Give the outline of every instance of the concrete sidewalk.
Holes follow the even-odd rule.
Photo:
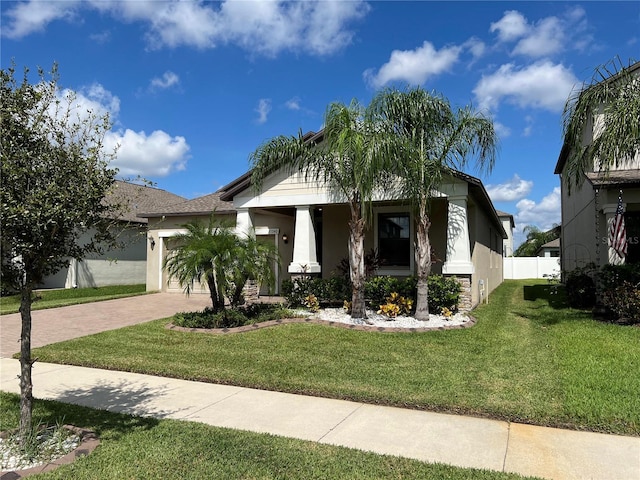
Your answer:
[[[129,414],[200,422],[216,426],[261,432],[417,459],[428,462],[439,462],[462,467],[473,467],[557,479],[580,479],[627,480],[640,479],[640,438],[563,430],[468,417],[370,405],[353,402],[172,379],[145,375],[36,362],[33,370],[34,396]],[[0,389],[18,394],[19,362],[4,357],[0,362]]]

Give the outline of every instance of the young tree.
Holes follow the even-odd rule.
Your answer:
[[[572,92],[564,107],[563,118],[564,151],[567,152],[565,181],[569,187],[581,184],[585,172],[593,171],[607,174],[612,167],[620,167],[640,153],[640,62],[625,67],[619,59],[615,59],[597,68],[591,80]],[[594,137],[591,142],[584,142],[585,131],[588,127],[593,130],[587,134]]]
[[[317,179],[325,184],[344,199],[350,210],[349,233],[349,260],[352,289],[352,318],[366,318],[364,294],[365,273],[364,256],[364,230],[371,217],[371,206],[374,194],[381,186],[388,158],[384,154],[385,137],[360,104],[354,100],[349,106],[339,103],[333,103],[327,108],[323,139],[317,143],[311,143],[301,135],[288,137],[280,136],[267,141],[251,154],[252,182],[256,190],[260,191],[264,180],[267,176],[280,169],[290,172],[301,172],[308,178]]]
[[[196,220],[183,225],[187,231],[172,238],[176,245],[171,254],[165,259],[163,267],[167,272],[170,280],[174,277],[184,289],[187,295],[192,292],[196,281],[207,285],[212,303],[212,310],[217,313],[225,310],[225,297],[234,307],[241,303],[242,290],[247,280],[252,279],[270,286],[274,284],[273,267],[277,254],[274,246],[259,242],[252,234],[242,238],[236,235],[232,224],[216,218],[213,214],[207,224]]]
[[[492,121],[468,107],[453,110],[445,97],[429,93],[419,87],[405,91],[390,89],[381,91],[372,102],[372,109],[381,120],[387,131],[398,135],[398,142],[388,144],[393,152],[390,157],[395,163],[393,171],[400,176],[399,197],[410,201],[413,208],[416,225],[416,259],[418,286],[415,318],[421,320],[429,320],[427,278],[431,271],[432,253],[429,231],[431,225],[430,208],[432,194],[441,184],[444,178],[454,170],[464,168],[468,163],[470,157],[476,157],[476,162],[479,167],[491,170],[495,159],[497,140]]]
[[[526,240],[515,250],[514,255],[516,257],[525,257],[536,256],[537,253],[541,246],[560,237],[560,226],[555,226],[551,229],[547,231],[543,231],[533,225],[529,225],[523,228],[523,232],[526,236]]]
[[[32,410],[31,306],[33,289],[47,276],[68,265],[69,258],[81,259],[89,252],[99,252],[116,245],[117,231],[112,228],[113,220],[120,216],[121,206],[116,203],[104,201],[115,181],[116,170],[109,168],[110,155],[103,150],[104,133],[110,128],[109,118],[84,111],[78,112],[72,96],[62,97],[58,87],[57,68],[55,64],[49,76],[39,69],[39,82],[30,85],[26,68],[21,84],[15,80],[15,67],[0,71],[0,128],[2,132],[0,148],[0,221],[2,233],[2,251],[1,274],[3,286],[21,292],[21,315],[20,436],[22,440],[31,432]]]

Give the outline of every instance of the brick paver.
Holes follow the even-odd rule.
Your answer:
[[[36,311],[32,311],[32,347],[38,347],[70,339],[170,316],[181,311],[197,311],[211,304],[209,295],[195,294],[188,297],[183,294],[158,293],[105,301]],[[19,343],[21,326],[20,313],[0,316],[0,357],[8,357],[20,351]]]

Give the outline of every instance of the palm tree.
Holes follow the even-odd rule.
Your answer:
[[[252,183],[258,192],[265,178],[277,170],[289,172],[303,172],[306,178],[317,179],[325,184],[347,203],[350,210],[349,233],[349,254],[350,278],[352,285],[352,318],[366,318],[364,295],[365,272],[364,257],[364,230],[370,220],[372,200],[375,191],[381,185],[387,157],[383,153],[385,141],[383,132],[376,128],[365,109],[354,99],[349,106],[339,103],[331,103],[325,115],[325,125],[322,141],[310,142],[300,134],[296,136],[279,136],[267,141],[251,154],[252,171]]]
[[[225,298],[229,299],[232,306],[237,306],[241,301],[243,288],[247,280],[251,278],[273,285],[272,265],[275,259],[275,247],[258,242],[254,237],[249,235],[245,238],[238,237],[234,232],[232,224],[216,218],[212,215],[207,225],[195,220],[182,226],[188,231],[173,238],[177,245],[163,263],[163,268],[167,271],[169,280],[175,278],[188,296],[193,290],[195,282],[204,283],[208,286],[214,312],[224,311]]]
[[[574,90],[565,104],[563,115],[563,130],[564,138],[563,155],[566,154],[566,180],[568,186],[581,184],[585,172],[593,171],[607,174],[612,167],[624,166],[625,162],[634,158],[640,150],[640,62],[624,67],[620,59],[615,59],[596,69],[590,83],[583,84],[581,88]],[[591,143],[584,143],[583,138],[585,131],[591,124],[593,139]]]
[[[523,232],[526,236],[526,240],[518,247],[514,253],[514,257],[526,257],[535,256],[542,245],[543,245],[560,237],[560,228],[558,225],[554,225],[549,231],[543,231],[534,225],[529,225],[524,227]]]
[[[429,231],[431,225],[430,208],[432,193],[439,187],[446,176],[466,166],[470,157],[475,156],[479,167],[491,171],[496,153],[497,138],[491,120],[467,107],[453,110],[445,97],[427,92],[420,87],[403,91],[389,89],[379,92],[372,102],[372,108],[384,123],[385,129],[398,135],[398,142],[389,146],[395,150],[393,158],[396,163],[394,170],[400,177],[399,196],[408,200],[412,205],[416,226],[416,259],[418,286],[415,317],[420,320],[429,320],[427,278],[431,271],[432,253]]]

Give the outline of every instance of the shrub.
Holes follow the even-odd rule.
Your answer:
[[[620,320],[626,323],[640,323],[640,269],[637,265],[605,265],[598,274],[601,285],[601,299],[604,306],[608,309]]]
[[[396,292],[392,292],[390,296],[386,298],[386,304],[381,304],[377,313],[386,315],[387,317],[394,318],[399,314],[408,315],[412,312],[413,303],[413,299],[408,299],[400,295]]]
[[[444,277],[441,275],[430,275],[428,278],[428,306],[430,312],[440,312],[445,308],[453,312],[457,311],[462,287],[455,277]]]
[[[592,308],[596,302],[596,292],[595,283],[593,279],[595,265],[591,264],[584,267],[578,268],[570,272],[566,275],[565,286],[565,290],[569,304],[572,308]]]
[[[208,329],[217,328],[232,328],[267,321],[293,317],[295,313],[279,305],[259,304],[251,304],[243,307],[232,309],[227,309],[221,312],[213,313],[212,309],[208,307],[202,311],[194,312],[182,312],[175,315],[173,319],[173,323],[178,326],[189,328],[204,328]]]
[[[306,276],[289,280],[282,281],[282,294],[286,299],[289,306],[294,307],[306,306],[306,299],[311,295],[315,296],[319,303],[341,304],[346,299],[351,298],[351,285],[342,277],[338,276],[334,276],[328,279],[316,278]]]

